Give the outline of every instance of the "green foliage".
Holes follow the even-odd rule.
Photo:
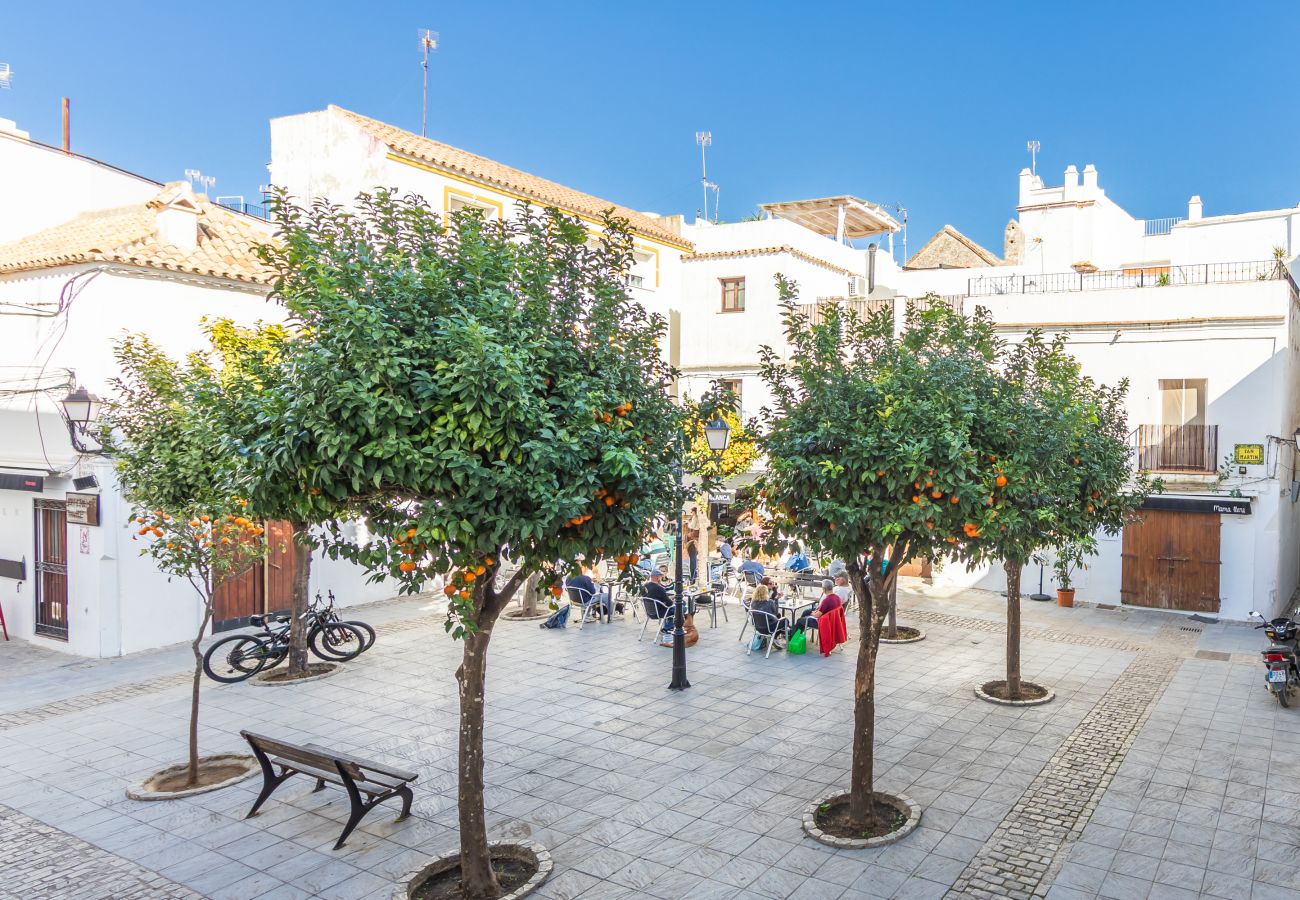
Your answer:
[[[448,629],[458,635],[491,622],[530,570],[553,577],[556,561],[629,553],[636,549],[646,523],[673,507],[672,469],[685,417],[667,393],[674,374],[659,354],[665,323],[629,299],[624,278],[632,250],[625,222],[609,219],[600,234],[553,210],[538,214],[524,205],[513,221],[486,221],[474,210],[457,213],[448,225],[420,199],[383,192],[359,197],[354,213],[322,202],[305,209],[277,198],[278,241],[261,252],[277,274],[273,293],[302,334],[283,348],[293,378],[263,405],[266,440],[255,450],[262,479],[293,486],[304,515],[315,522],[326,510],[341,510],[366,520],[370,540],[357,540],[335,525],[327,538],[327,552],[359,562],[378,578],[396,578],[402,591],[414,592],[434,573],[452,573]],[[522,569],[503,587],[493,582],[506,552]]]

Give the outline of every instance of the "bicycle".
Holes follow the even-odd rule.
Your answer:
[[[234,635],[217,641],[204,653],[203,670],[212,679],[221,683],[238,683],[265,669],[274,668],[289,655],[289,620],[287,616],[250,616],[250,624],[263,630],[255,634]],[[317,657],[329,661],[348,661],[360,654],[367,647],[366,636],[359,628],[347,623],[324,620],[319,611],[311,610],[306,614],[311,623],[308,634],[308,646]]]
[[[328,604],[322,609],[320,592],[318,591],[311,609],[318,613],[318,621],[325,622],[343,623],[351,626],[360,631],[365,639],[361,652],[364,652],[374,645],[376,638],[375,629],[366,623],[358,620],[342,620],[335,609],[336,598],[331,588],[328,592]]]

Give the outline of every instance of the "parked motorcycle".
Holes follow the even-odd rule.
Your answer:
[[[1272,646],[1261,652],[1266,666],[1266,687],[1275,694],[1279,703],[1285,708],[1289,706],[1290,692],[1300,687],[1300,668],[1297,661],[1297,638],[1300,634],[1300,625],[1293,618],[1279,617],[1268,621],[1258,611],[1251,611],[1250,616],[1259,618],[1264,623],[1255,627],[1265,630],[1266,635],[1272,642]]]

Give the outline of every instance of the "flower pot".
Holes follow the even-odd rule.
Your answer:
[[[1056,592],[1058,605],[1062,607],[1072,607],[1074,603],[1075,589],[1064,589],[1058,588]]]

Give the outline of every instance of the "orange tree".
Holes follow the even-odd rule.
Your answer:
[[[1078,361],[1068,354],[1063,334],[1047,340],[1040,331],[1032,331],[1019,343],[999,348],[998,380],[983,425],[973,437],[981,503],[971,516],[974,527],[962,544],[966,560],[1002,564],[1007,582],[1007,640],[1005,684],[992,684],[998,694],[1014,700],[1023,698],[1020,664],[1020,578],[1023,567],[1038,550],[1076,545],[1085,553],[1095,552],[1097,533],[1115,535],[1133,515],[1151,488],[1144,475],[1135,477],[1124,404],[1127,381],[1110,388],[1082,375]]]
[[[856,830],[881,827],[874,805],[874,694],[877,651],[898,569],[910,557],[934,558],[952,551],[961,556],[972,533],[978,533],[985,479],[972,438],[981,430],[995,383],[996,342],[989,319],[982,314],[968,320],[938,302],[926,312],[910,314],[907,330],[896,337],[888,309],[865,320],[829,305],[823,322],[815,325],[793,305],[794,286],[779,278],[789,352],[783,356],[763,347],[761,374],[773,394],[772,406],[763,415],[761,444],[768,462],[758,490],[772,516],[772,533],[799,537],[814,551],[845,560],[850,583],[858,601],[860,635],[854,693],[854,741],[852,750],[849,815]]]
[[[308,495],[323,504],[341,504],[368,522],[369,540],[361,544],[337,524],[326,528],[326,551],[358,562],[378,578],[395,578],[404,592],[416,592],[434,574],[447,575],[447,632],[464,644],[457,675],[460,703],[458,776],[461,874],[464,896],[477,900],[501,893],[489,856],[483,801],[486,655],[496,619],[531,573],[539,573],[558,596],[556,561],[607,556],[629,560],[647,523],[680,502],[671,479],[685,421],[668,392],[674,374],[660,356],[665,323],[629,299],[625,283],[631,248],[625,223],[609,219],[599,234],[553,210],[538,214],[522,206],[513,221],[487,221],[470,210],[446,223],[421,200],[382,192],[358,198],[353,213],[322,203],[303,209],[281,198],[278,204],[277,297],[304,334],[285,348],[292,376],[276,402],[276,447],[266,454],[267,477],[301,472]],[[498,571],[505,553],[521,566],[507,578]]]
[[[124,494],[137,511],[133,516],[137,539],[146,542],[140,553],[149,555],[164,574],[188,581],[202,604],[201,622],[191,645],[195,666],[192,684],[187,785],[198,783],[198,723],[202,660],[200,645],[212,618],[214,594],[225,581],[243,572],[264,554],[262,528],[246,517],[247,502],[228,493],[236,460],[228,453],[214,419],[212,370],[203,359],[195,357],[181,365],[168,357],[146,338],[131,335],[117,344],[116,354],[122,374],[114,383],[114,395],[106,409],[107,441]]]

